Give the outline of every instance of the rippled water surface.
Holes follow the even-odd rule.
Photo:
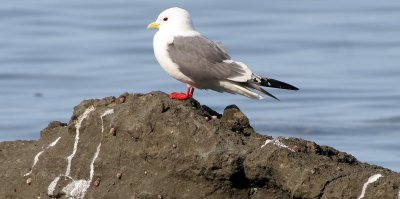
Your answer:
[[[40,131],[52,120],[68,121],[74,106],[84,99],[118,95],[124,92],[149,92],[155,90],[170,92],[185,89],[185,85],[169,77],[157,64],[152,51],[152,39],[154,31],[146,29],[147,24],[155,19],[163,9],[174,6],[184,7],[190,11],[196,28],[210,39],[222,41],[234,59],[244,62],[256,73],[263,74],[294,84],[300,88],[300,92],[293,92],[270,89],[281,101],[270,100],[256,101],[239,96],[208,91],[196,91],[195,98],[221,113],[228,104],[236,104],[245,112],[258,132],[275,136],[295,136],[315,141],[320,144],[328,145],[355,155],[359,160],[384,166],[400,172],[400,2],[388,0],[323,1],[309,0],[255,1],[237,2],[227,1],[180,1],[173,4],[165,1],[147,1],[101,0],[89,2],[77,0],[7,1],[0,3],[0,140],[37,139]]]

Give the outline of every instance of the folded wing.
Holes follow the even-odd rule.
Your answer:
[[[247,67],[246,65],[230,60],[230,57],[220,43],[214,42],[202,36],[187,36],[189,37],[179,36],[180,37],[175,37],[172,43],[168,45],[168,53],[173,62],[177,64],[181,72],[195,81],[214,80],[230,80],[244,82],[251,78],[252,73]]]

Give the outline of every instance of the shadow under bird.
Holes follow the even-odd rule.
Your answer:
[[[263,99],[262,95],[266,95],[278,100],[275,96],[263,89],[262,86],[269,87],[292,90],[298,90],[298,88],[287,83],[253,73],[244,63],[232,60],[223,45],[219,42],[212,41],[203,36],[193,28],[189,13],[182,8],[174,7],[163,11],[158,17],[156,21],[148,25],[147,29],[158,29],[153,40],[153,46],[156,59],[165,71],[171,76],[187,85],[187,92],[183,93],[173,92],[168,96],[173,99],[184,100],[192,97],[195,89],[209,89],[221,92],[226,92],[234,94],[239,94],[254,99]]]

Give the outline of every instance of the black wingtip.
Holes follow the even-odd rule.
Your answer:
[[[262,89],[264,94],[265,94],[273,98],[278,101],[280,101],[280,99],[279,99],[270,93],[266,91],[263,89]]]
[[[277,80],[269,78],[267,78],[263,77],[262,79],[261,77],[261,83],[259,83],[263,86],[277,88],[281,89],[294,90],[298,90],[300,89],[296,87],[287,83]]]
[[[242,84],[246,87],[249,87],[258,91],[266,95],[279,101],[280,101],[279,99],[270,93],[254,83],[250,82],[247,82]]]
[[[291,90],[300,90],[300,89],[294,86],[293,87]]]

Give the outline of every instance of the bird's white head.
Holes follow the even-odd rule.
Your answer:
[[[175,7],[164,10],[162,13],[160,13],[156,21],[149,24],[147,28],[150,29],[157,29],[157,28],[161,31],[166,31],[172,33],[182,33],[189,32],[194,30],[192,24],[189,13],[184,9],[176,7]]]

